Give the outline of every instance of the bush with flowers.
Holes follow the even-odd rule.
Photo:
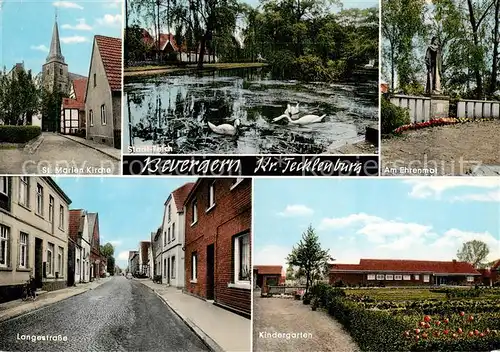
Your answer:
[[[433,119],[428,121],[409,124],[404,125],[397,128],[393,131],[396,134],[400,134],[405,131],[411,130],[415,130],[427,127],[431,127],[455,124],[459,122],[457,119],[453,118],[441,118],[437,119]]]
[[[350,299],[350,296],[333,295],[326,290],[318,290],[317,295],[328,294],[328,299],[314,295],[317,302],[342,324],[356,342],[362,351],[489,351],[500,349],[500,314],[478,308],[475,304],[468,302],[462,305],[453,306],[453,309],[446,309],[447,302],[443,302],[442,311],[438,311],[436,304],[441,302],[424,302],[414,301],[418,306],[410,308],[410,302],[405,302],[405,307],[382,309],[375,307],[366,307],[372,304],[371,300]],[[457,310],[457,307],[468,307],[482,312],[474,314],[467,310]]]

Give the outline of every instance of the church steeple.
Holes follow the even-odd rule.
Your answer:
[[[57,20],[57,12],[56,15],[54,24],[52,37],[49,54],[48,55],[46,61],[48,63],[52,61],[57,61],[63,63],[65,62],[64,56],[62,54],[59,35]]]

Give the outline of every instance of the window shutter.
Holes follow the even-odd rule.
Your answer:
[[[26,254],[26,268],[31,268],[29,260],[30,256],[29,257],[30,247],[30,237],[28,234],[26,237],[26,250],[25,248]]]
[[[20,256],[21,256],[20,240],[20,236],[21,234],[19,231],[19,235],[17,237],[17,267],[19,268],[21,264]]]
[[[7,254],[6,259],[7,267],[12,267],[11,257],[12,247],[11,232],[11,228],[9,227],[7,227]]]

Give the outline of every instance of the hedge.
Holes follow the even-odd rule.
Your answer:
[[[388,98],[382,95],[381,102],[381,134],[392,134],[395,129],[401,126],[410,124],[411,121],[408,110],[397,106],[391,103]]]
[[[466,334],[469,330],[478,329],[485,332],[487,328],[495,329],[500,325],[500,315],[489,313],[478,314],[473,321],[468,321],[469,313],[447,315],[450,321],[444,324],[444,314],[425,317],[421,314],[403,310],[373,310],[365,308],[365,303],[354,301],[340,294],[340,289],[319,285],[310,289],[314,296],[313,300],[318,301],[320,305],[327,309],[329,314],[336,318],[346,329],[362,351],[490,351],[500,348],[500,336],[496,330],[482,337],[476,336],[470,337]],[[431,325],[422,329],[418,334],[415,329],[419,328],[419,323],[427,317]],[[462,334],[453,335],[458,327],[464,328]],[[449,334],[443,335],[444,329],[450,329]],[[411,332],[408,337],[404,336],[405,331]],[[437,320],[443,321],[439,327]],[[433,333],[440,333],[440,336],[434,336]]]
[[[41,134],[41,128],[37,126],[22,126],[4,125],[0,125],[0,142],[13,143],[25,143],[37,137]]]

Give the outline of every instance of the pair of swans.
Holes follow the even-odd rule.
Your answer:
[[[305,115],[299,118],[291,118],[295,115],[299,115],[299,103],[297,103],[296,106],[292,106],[289,104],[287,104],[287,108],[283,114],[278,117],[273,119],[273,123],[285,119],[287,119],[289,123],[299,125],[304,125],[316,123],[321,122],[326,116],[326,114],[321,116],[311,114]]]
[[[285,119],[287,119],[289,123],[299,125],[304,125],[316,123],[321,122],[326,116],[326,114],[321,116],[311,114],[303,116],[297,119],[292,119],[291,116],[299,114],[299,102],[296,106],[292,106],[288,104],[284,114],[274,119],[273,118],[273,123]],[[229,124],[214,125],[212,122],[207,121],[208,126],[213,132],[217,134],[233,136],[237,134],[241,123],[238,118],[234,121],[233,125]]]

